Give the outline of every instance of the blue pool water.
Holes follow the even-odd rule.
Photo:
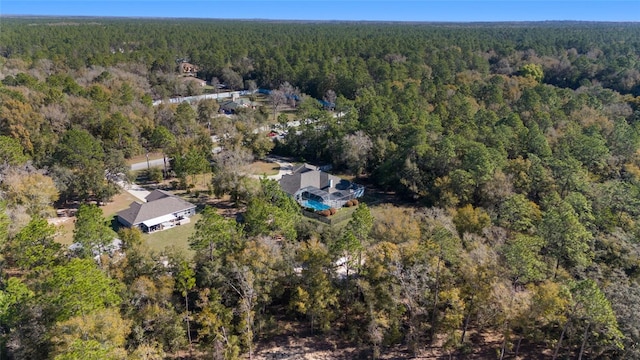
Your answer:
[[[313,200],[304,200],[303,199],[302,204],[303,207],[312,208],[317,211],[325,210],[330,208],[331,207],[323,203]]]

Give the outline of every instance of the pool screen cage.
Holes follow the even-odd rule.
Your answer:
[[[316,201],[337,209],[342,207],[347,201],[355,198],[356,197],[354,193],[347,191],[337,191],[330,193],[315,187],[310,186],[298,190],[294,195],[295,200],[302,206],[305,200],[311,200]]]

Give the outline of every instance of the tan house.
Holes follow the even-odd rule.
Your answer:
[[[196,76],[198,70],[199,70],[197,66],[194,65],[187,62],[183,62],[179,64],[179,70],[180,74],[188,76]]]

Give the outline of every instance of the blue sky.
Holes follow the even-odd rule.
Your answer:
[[[0,15],[62,15],[87,16],[168,17],[247,19],[316,20],[351,20],[430,21],[458,21],[463,22],[486,21],[533,21],[556,20],[609,21],[640,21],[640,0],[607,1],[595,0],[590,1],[568,0],[553,1],[541,0],[501,0],[497,1],[471,0],[451,0],[447,1],[425,0],[394,1],[382,0],[354,0],[334,1],[300,0],[260,1],[238,0],[195,0],[191,1],[175,0],[83,0],[68,1],[49,0],[0,0]]]

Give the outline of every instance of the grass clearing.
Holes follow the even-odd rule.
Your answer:
[[[99,207],[103,210],[103,215],[109,223],[113,223],[115,215],[118,211],[128,208],[133,201],[140,201],[129,193],[123,190],[119,194],[115,195],[111,202],[106,203]],[[69,245],[73,243],[73,232],[75,228],[75,217],[69,217],[67,218],[56,218],[55,221],[59,231],[57,233],[54,239],[57,242],[64,245]]]
[[[191,217],[191,222],[187,224],[177,226],[168,230],[160,231],[149,234],[143,234],[143,239],[151,250],[158,252],[163,252],[168,247],[173,247],[185,253],[189,258],[193,257],[194,253],[189,247],[188,242],[188,238],[195,230],[195,223],[199,220],[201,216],[199,213]]]
[[[123,190],[113,198],[111,202],[106,203],[101,206],[103,212],[103,216],[108,219],[114,216],[118,212],[129,207],[132,202],[136,201],[140,202],[140,200],[135,197],[128,192]]]
[[[58,230],[54,238],[54,241],[67,246],[73,243],[73,232],[75,228],[75,217],[65,219],[63,222],[58,223],[56,226]]]
[[[269,99],[267,95],[263,94],[256,93],[246,98],[250,100],[253,98],[253,101],[257,103],[258,103],[259,106],[271,106]]]
[[[264,175],[269,176],[278,174],[280,168],[277,163],[262,161],[256,161],[247,166],[247,172],[253,175]]]
[[[212,179],[214,175],[210,172],[208,173],[200,174],[196,175],[192,180],[191,176],[188,177],[188,181],[194,185],[193,191],[204,191],[208,190],[208,185],[211,184]]]
[[[288,121],[293,121],[298,120],[298,115],[296,110],[294,109],[287,109],[289,110],[284,110],[280,113],[283,113],[288,116],[287,117]]]

